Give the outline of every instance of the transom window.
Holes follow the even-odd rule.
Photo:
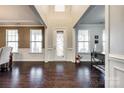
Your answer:
[[[89,52],[89,41],[88,30],[79,30],[78,33],[78,52],[81,53],[85,53]]]
[[[6,46],[11,47],[13,48],[12,52],[18,52],[18,30],[16,29],[7,29],[6,32]]]
[[[31,49],[31,53],[41,53],[42,51],[42,30],[40,29],[31,29],[30,32],[30,44],[31,48],[29,49]]]
[[[55,12],[64,12],[65,10],[65,6],[63,5],[55,5],[54,8]]]

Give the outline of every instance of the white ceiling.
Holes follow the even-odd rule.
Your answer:
[[[90,6],[83,16],[81,17],[77,24],[103,24],[105,21],[105,6],[103,5],[93,5],[95,6]]]
[[[46,5],[48,6],[41,5],[37,6],[25,5],[4,5],[2,6],[1,4],[0,9],[0,25],[42,25],[40,24],[46,25],[44,24],[49,25],[46,23],[51,23],[51,20],[48,19],[52,18],[57,20],[57,18],[60,19],[64,18],[61,23],[61,20],[60,23],[61,25],[64,20],[65,20],[66,24],[67,23],[67,19],[69,19],[70,20],[68,24],[71,24],[73,26],[85,12],[89,6],[83,5],[76,5],[72,6],[70,5],[66,6],[65,11],[66,12],[60,13],[54,13],[53,8],[54,10],[54,6],[52,6]],[[54,19],[53,21],[55,21]]]
[[[60,26],[67,24],[69,26],[70,24],[70,27],[73,27],[77,22],[80,18],[85,12],[89,6],[90,5],[65,5],[65,11],[63,12],[55,12],[54,9],[54,5],[35,5],[35,7],[38,12],[44,21],[47,26],[47,27],[53,25],[53,24],[62,25]]]
[[[36,10],[33,6],[27,5],[1,5],[0,8],[0,25],[39,25],[43,24],[43,22],[40,16],[37,12]]]

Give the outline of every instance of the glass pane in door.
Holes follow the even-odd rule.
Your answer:
[[[56,55],[59,57],[64,57],[64,35],[63,31],[57,31],[56,40]]]

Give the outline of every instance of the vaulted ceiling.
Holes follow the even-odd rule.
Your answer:
[[[64,23],[62,24],[69,22],[70,26],[73,27],[80,18],[82,16],[89,6],[90,5],[65,5],[65,12],[55,12],[54,9],[54,5],[46,5],[48,6],[44,5],[45,6],[41,5],[36,5],[35,7],[38,12],[47,26],[48,26],[54,23],[54,22],[51,21],[59,22],[57,24],[61,23],[60,24]]]
[[[77,23],[80,18],[85,12],[88,9],[89,5],[66,5],[65,8],[65,12],[61,13],[58,13],[54,11],[54,5],[33,5],[35,6],[27,5],[2,5],[4,6],[0,6],[0,25],[44,25],[48,26],[56,22],[56,23],[60,25],[62,24],[66,24],[66,23],[70,25],[70,27],[72,27]]]
[[[43,24],[42,18],[40,16],[37,12],[36,10],[33,6],[25,5],[1,5],[0,8],[0,25],[39,25]]]
[[[105,20],[105,6],[103,5],[93,5],[91,6],[90,6],[84,14],[83,16],[82,14],[82,16],[78,22],[76,23],[79,24],[104,24]]]

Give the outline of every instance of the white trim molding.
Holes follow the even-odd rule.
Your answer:
[[[44,27],[44,25],[40,24],[42,25],[20,25],[16,24],[18,25],[0,25],[0,27]]]
[[[124,55],[116,54],[109,54],[109,60],[114,59],[118,60],[122,60],[124,63]]]

